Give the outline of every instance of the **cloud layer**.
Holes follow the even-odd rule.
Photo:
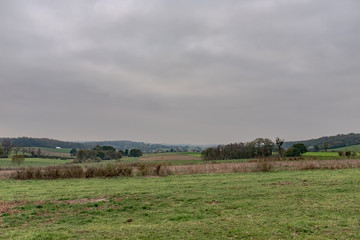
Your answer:
[[[6,0],[0,2],[0,105],[2,112],[0,119],[0,135],[5,136],[20,136],[49,137],[67,140],[88,140],[127,139],[146,142],[207,144],[250,140],[257,137],[282,137],[289,140],[310,138],[340,133],[359,132],[360,113],[357,109],[360,98],[360,66],[360,1],[343,2],[327,0],[319,1],[298,0],[190,1],[94,1],[16,1]]]

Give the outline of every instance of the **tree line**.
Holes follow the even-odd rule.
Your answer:
[[[76,154],[76,158],[74,162],[80,163],[87,162],[99,162],[103,160],[121,159],[124,156],[135,157],[139,157],[143,155],[142,151],[139,149],[132,149],[130,150],[126,149],[125,151],[121,150],[117,151],[116,150],[113,146],[102,146],[96,145],[95,147],[90,150],[88,149],[81,149],[77,151],[76,149],[72,149],[71,152],[72,155]]]
[[[238,159],[242,159],[258,157],[267,157],[271,156],[274,148],[274,142],[267,138],[258,138],[250,142],[244,143],[233,143],[225,145],[219,145],[215,147],[211,147],[207,148],[201,153],[202,159],[207,160],[215,160]]]
[[[210,147],[202,151],[201,156],[203,160],[218,160],[239,159],[260,158],[264,158],[272,156],[274,151],[277,152],[277,157],[291,157],[300,156],[308,151],[305,145],[301,143],[295,144],[291,147],[286,150],[282,147],[285,141],[277,137],[275,142],[267,138],[258,138],[250,142],[244,143],[233,143],[225,145],[219,145],[215,147]]]

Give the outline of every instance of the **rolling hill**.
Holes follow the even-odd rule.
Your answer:
[[[298,141],[289,141],[284,143],[284,147],[287,148],[291,147],[292,145],[297,143],[301,143],[305,144],[308,148],[310,148],[316,145],[318,145],[321,151],[322,148],[323,150],[323,146],[326,141],[328,144],[329,149],[339,148],[344,147],[356,145],[360,144],[360,134],[356,133],[350,133],[348,134],[339,134],[335,136],[327,136],[315,139],[306,140]]]

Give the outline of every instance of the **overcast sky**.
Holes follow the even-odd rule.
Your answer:
[[[343,133],[360,132],[360,0],[236,0],[230,1],[206,0],[144,0],[140,1],[82,0],[67,1],[61,0],[0,0],[0,137],[45,137],[63,140],[128,140],[161,143],[214,144],[247,141],[260,137],[274,138],[278,136],[287,140],[300,140]]]

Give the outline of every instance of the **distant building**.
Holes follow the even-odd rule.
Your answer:
[[[56,147],[56,149],[61,149],[61,147]]]

